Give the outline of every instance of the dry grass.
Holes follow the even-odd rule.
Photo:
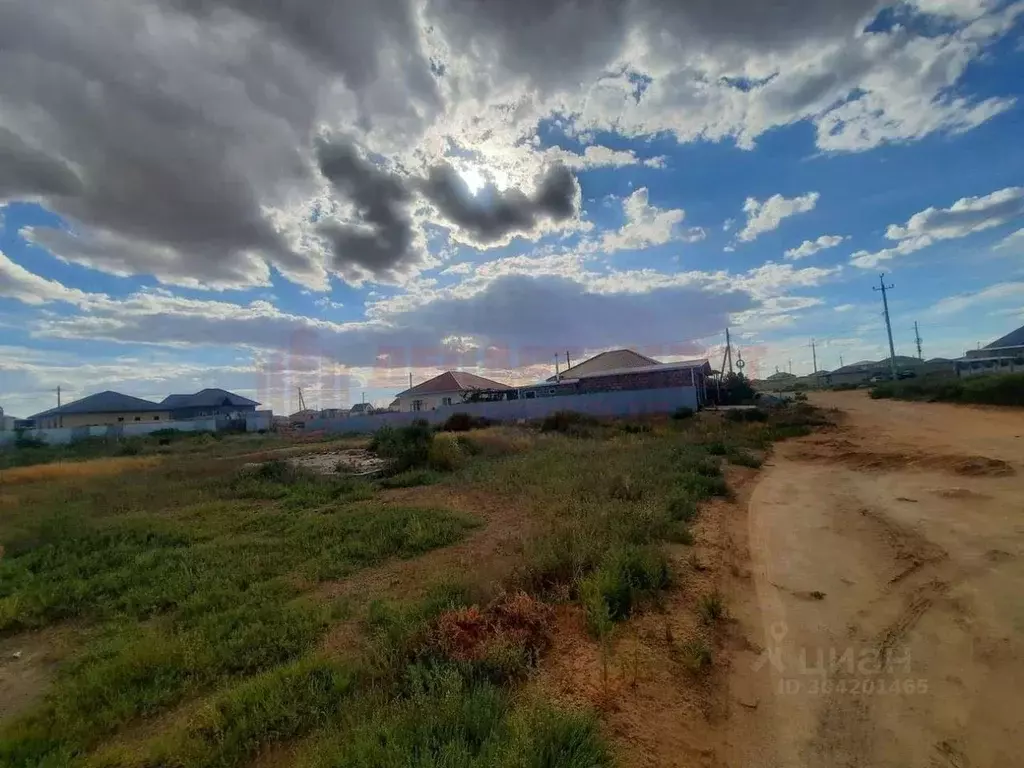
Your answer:
[[[461,434],[462,438],[473,445],[483,456],[500,456],[525,452],[535,445],[538,440],[536,433],[521,428],[506,426],[494,426]]]
[[[128,457],[106,458],[85,461],[56,464],[43,464],[0,470],[0,484],[21,484],[55,480],[93,478],[117,475],[133,470],[137,471],[151,468],[160,463],[161,457],[148,456],[146,457]]]

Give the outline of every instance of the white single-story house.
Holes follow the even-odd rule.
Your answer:
[[[464,401],[464,396],[474,391],[485,390],[507,390],[512,389],[508,385],[473,374],[462,371],[447,371],[435,377],[399,393],[391,405],[391,409],[404,412],[430,411],[442,407],[456,405]]]

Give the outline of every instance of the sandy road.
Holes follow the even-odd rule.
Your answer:
[[[732,611],[751,645],[732,657],[728,729],[721,755],[728,766],[876,766],[942,768],[1024,765],[1024,412],[870,400],[862,392],[819,394],[815,403],[844,411],[838,429],[780,445],[749,499],[745,536],[750,552],[750,578],[740,581],[730,596]]]

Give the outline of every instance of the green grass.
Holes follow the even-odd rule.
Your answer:
[[[558,417],[547,429],[485,430],[454,436],[421,429],[376,435],[376,446],[406,468],[378,481],[315,475],[280,461],[243,469],[254,443],[224,440],[193,459],[188,451],[134,475],[80,476],[17,485],[0,521],[0,635],[63,625],[73,637],[47,696],[32,709],[0,725],[0,764],[16,768],[98,766],[217,768],[245,765],[269,745],[299,740],[298,766],[598,766],[610,763],[592,716],[555,708],[516,689],[547,647],[541,639],[502,629],[487,589],[470,570],[458,575],[466,584],[428,589],[425,597],[401,603],[379,598],[374,586],[341,609],[317,585],[394,559],[413,557],[460,540],[476,523],[452,511],[397,502],[380,490],[442,482],[466,494],[505,500],[531,521],[517,570],[504,586],[517,595],[577,601],[593,633],[604,640],[617,624],[656,601],[672,581],[664,542],[692,543],[702,501],[729,494],[723,464],[750,462],[774,440],[809,429],[822,419],[812,408],[794,406],[769,413],[768,421],[731,421],[705,416],[642,423]],[[438,639],[440,628],[454,621],[499,633],[480,655],[462,657]],[[344,619],[358,637],[359,656],[340,660],[324,655],[323,635]],[[536,622],[548,621],[544,607],[534,610]]]
[[[142,481],[120,478],[25,487],[26,504],[0,523],[6,553],[0,561],[0,633],[6,634],[70,621],[82,626],[84,646],[60,667],[51,693],[38,708],[0,728],[0,765],[32,766],[81,754],[132,721],[167,710],[185,698],[292,662],[311,651],[331,620],[329,605],[301,599],[301,583],[340,578],[390,559],[411,557],[459,540],[476,523],[446,510],[386,505],[365,498],[368,487],[343,478],[319,478],[274,463],[255,473],[225,464],[206,477],[197,464],[191,482],[178,483],[181,467],[152,470]]]
[[[297,764],[306,768],[430,768],[445,766],[465,768],[593,768],[610,765],[610,757],[598,733],[596,721],[589,715],[553,708],[537,701],[516,705],[506,690],[493,684],[468,680],[452,667],[411,666],[407,671],[406,694],[364,709],[356,708],[344,722],[339,734],[327,734],[309,747]]]
[[[876,399],[891,398],[916,401],[1001,405],[1010,406],[1024,406],[1024,373],[996,374],[956,379],[945,377],[910,379],[878,384],[870,390],[870,397]]]

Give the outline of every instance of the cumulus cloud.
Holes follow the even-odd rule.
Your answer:
[[[1024,252],[1024,227],[1012,233],[1004,238],[994,246],[994,250],[1012,250]]]
[[[787,198],[778,193],[763,201],[748,196],[742,209],[747,220],[744,228],[738,233],[737,238],[741,241],[748,242],[752,241],[762,234],[777,229],[785,218],[813,210],[820,196],[818,192],[812,192],[793,198]]]
[[[681,225],[687,215],[683,209],[662,209],[650,204],[648,189],[643,186],[622,200],[622,205],[625,222],[619,230],[606,232],[599,241],[592,243],[592,247],[608,252],[622,250],[641,249],[674,241],[696,242],[702,240],[707,236],[701,227],[692,227],[684,229]]]
[[[978,306],[989,308],[1004,302],[1013,301],[1019,304],[1024,295],[1024,282],[1005,282],[992,285],[978,291],[958,294],[943,298],[934,304],[928,311],[928,315],[951,315]]]
[[[467,242],[484,247],[499,243],[506,243],[514,234],[534,232],[544,221],[562,222],[574,216],[578,208],[580,195],[578,184],[569,169],[562,165],[553,165],[536,180],[536,189],[530,196],[517,189],[499,190],[490,186],[481,194],[473,195],[463,178],[447,163],[431,169],[420,188],[426,199],[435,206],[444,221],[457,227],[459,236]]]
[[[842,243],[848,238],[844,236],[828,235],[823,235],[814,240],[804,240],[799,247],[786,250],[784,255],[786,259],[795,260],[809,257],[823,250],[835,247]]]
[[[264,0],[140,0],[124,7],[101,0],[0,3],[0,200],[37,200],[64,218],[67,227],[32,236],[63,259],[119,274],[153,274],[164,283],[221,288],[264,285],[271,268],[308,288],[325,289],[331,278],[392,280],[416,271],[423,221],[409,200],[393,201],[388,227],[363,216],[353,221],[319,171],[315,139],[324,128],[347,133],[375,164],[404,178],[424,175],[468,151],[510,180],[499,190],[525,188],[538,170],[554,159],[571,169],[637,164],[629,151],[589,146],[580,154],[541,148],[538,125],[559,115],[566,133],[595,135],[604,130],[627,136],[671,135],[682,141],[731,139],[748,148],[768,129],[805,120],[815,124],[819,148],[855,152],[889,141],[908,141],[936,131],[965,131],[1011,108],[1014,100],[997,94],[975,99],[960,80],[969,65],[1014,25],[1022,4],[988,4],[979,0],[917,0],[916,9],[948,18],[934,35],[920,36],[905,25],[864,33],[879,4],[875,0],[667,2],[663,0],[573,0],[569,2],[483,3],[472,0],[297,0],[287,3]],[[448,211],[467,222],[466,237],[503,243],[503,215],[480,214],[463,203]],[[568,186],[562,173],[546,207],[535,208],[536,222],[557,220]],[[411,208],[411,234],[400,219]],[[523,234],[546,232],[538,223]]]
[[[977,232],[1004,225],[1024,216],[1024,187],[1008,187],[984,196],[962,198],[946,209],[931,207],[915,214],[903,225],[893,224],[886,229],[886,238],[898,242],[894,246],[874,252],[860,250],[851,257],[850,263],[861,268],[873,268],[898,256],[905,255],[921,250],[938,241],[961,238]]]
[[[40,305],[58,301],[78,305],[82,305],[89,297],[85,292],[65,286],[57,281],[46,279],[31,272],[12,261],[0,250],[0,297],[13,299],[28,305]]]
[[[583,153],[579,154],[560,147],[551,147],[543,152],[543,157],[547,161],[561,164],[568,168],[575,170],[581,170],[612,167],[617,168],[635,165],[640,165],[650,168],[664,168],[666,160],[665,156],[658,156],[642,159],[632,150],[614,150],[601,145],[590,145],[585,147]]]

